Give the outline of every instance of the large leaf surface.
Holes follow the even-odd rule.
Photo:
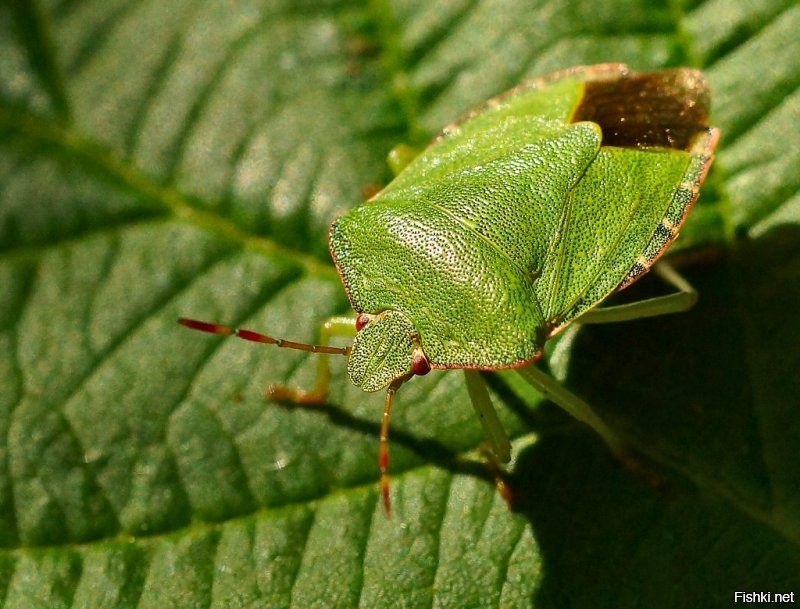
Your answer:
[[[728,607],[736,590],[800,591],[800,320],[800,73],[800,8],[792,1],[711,0],[682,8],[646,2],[380,1],[373,2],[3,1],[0,7],[0,603],[7,607]],[[715,168],[677,248],[676,261],[701,293],[700,305],[685,315],[605,327],[588,327],[558,344],[551,366],[638,451],[648,475],[637,478],[612,459],[599,439],[545,403],[499,380],[491,384],[515,441],[514,510],[497,495],[483,468],[469,461],[482,439],[459,374],[433,374],[403,387],[393,416],[393,518],[384,516],[376,489],[376,449],[382,399],[349,386],[338,361],[328,409],[291,409],[263,399],[262,388],[273,381],[306,386],[314,379],[314,357],[189,332],[174,322],[180,314],[218,320],[311,341],[322,318],[347,310],[347,302],[326,250],[327,223],[389,178],[382,158],[399,141],[418,143],[471,106],[527,78],[571,65],[622,60],[638,69],[687,64],[705,68],[714,88],[714,121],[725,133]],[[649,279],[628,291],[633,299],[662,288]]]

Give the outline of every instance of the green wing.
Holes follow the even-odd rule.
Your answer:
[[[574,69],[526,84],[490,101],[447,128],[377,196],[332,224],[330,247],[354,309],[371,313],[397,308],[411,320],[434,367],[495,368],[520,364],[537,357],[546,338],[643,273],[671,242],[695,197],[711,159],[718,132],[706,126],[708,94],[703,74],[686,68],[637,75],[618,63]]]
[[[682,151],[651,149],[641,150],[603,147],[581,180],[569,194],[567,204],[562,207],[558,227],[553,235],[536,291],[545,318],[553,330],[562,327],[609,295],[620,285],[643,254],[665,218],[690,164],[691,154]]]
[[[397,191],[435,184],[445,177],[469,167],[480,167],[543,137],[554,133],[565,126],[584,91],[585,84],[576,70],[568,76],[554,80],[540,80],[527,83],[479,106],[460,121],[449,126],[380,193],[379,198],[384,198]],[[525,119],[522,124],[514,119]]]
[[[537,357],[543,344],[546,325],[535,289],[570,191],[595,157],[600,145],[600,130],[592,123],[567,124],[539,118],[510,116],[454,146],[448,161],[449,172],[440,172],[435,179],[395,181],[369,203],[350,212],[332,224],[331,249],[355,310],[373,313],[392,308],[404,312],[419,332],[422,345],[433,366],[492,368],[517,365]],[[469,164],[451,162],[456,158],[471,158]],[[466,156],[460,146],[476,152],[477,156]]]

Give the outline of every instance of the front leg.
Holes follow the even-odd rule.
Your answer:
[[[330,373],[329,354],[323,352],[318,359],[315,385],[310,389],[294,388],[279,384],[272,384],[268,386],[265,393],[268,398],[278,400],[288,401],[300,404],[320,404],[325,402],[328,396],[330,381]],[[321,324],[319,332],[319,346],[328,347],[333,337],[354,338],[356,334],[355,318],[348,316],[336,316],[328,319]]]

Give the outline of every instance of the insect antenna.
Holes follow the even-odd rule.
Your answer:
[[[351,347],[334,347],[326,345],[316,345],[286,340],[265,335],[251,330],[234,328],[230,326],[185,318],[179,318],[178,323],[192,329],[225,336],[233,336],[250,341],[275,345],[279,347],[325,354],[349,355]]]
[[[391,410],[394,397],[398,389],[408,378],[402,377],[393,381],[390,385],[387,390],[380,434],[379,462],[380,474],[380,485],[382,498],[385,511],[388,516],[391,516],[390,486],[389,465],[389,431]]]

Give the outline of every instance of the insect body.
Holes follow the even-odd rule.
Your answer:
[[[410,377],[434,369],[465,369],[471,397],[500,460],[508,460],[509,444],[476,371],[518,367],[525,378],[598,431],[616,451],[620,448],[614,435],[582,400],[557,387],[554,381],[528,365],[540,359],[545,342],[576,319],[587,322],[631,318],[686,310],[696,300],[690,286],[667,269],[664,274],[682,292],[621,307],[597,308],[604,299],[644,275],[676,237],[712,161],[719,130],[707,125],[708,89],[702,74],[688,68],[636,74],[623,65],[609,64],[567,70],[518,87],[486,103],[446,129],[379,194],[332,222],[329,238],[331,253],[357,317],[352,348],[338,349],[325,345],[299,347],[347,355],[350,381],[367,392],[388,388],[381,441],[384,499],[388,508],[388,422],[393,393]],[[184,320],[185,325],[218,333],[234,333],[231,328]],[[327,373],[322,373],[311,399],[322,398],[327,389]],[[326,335],[354,331],[341,323],[329,325]],[[276,342],[255,332],[237,331],[242,338]],[[277,388],[273,394],[301,399],[309,395]]]

